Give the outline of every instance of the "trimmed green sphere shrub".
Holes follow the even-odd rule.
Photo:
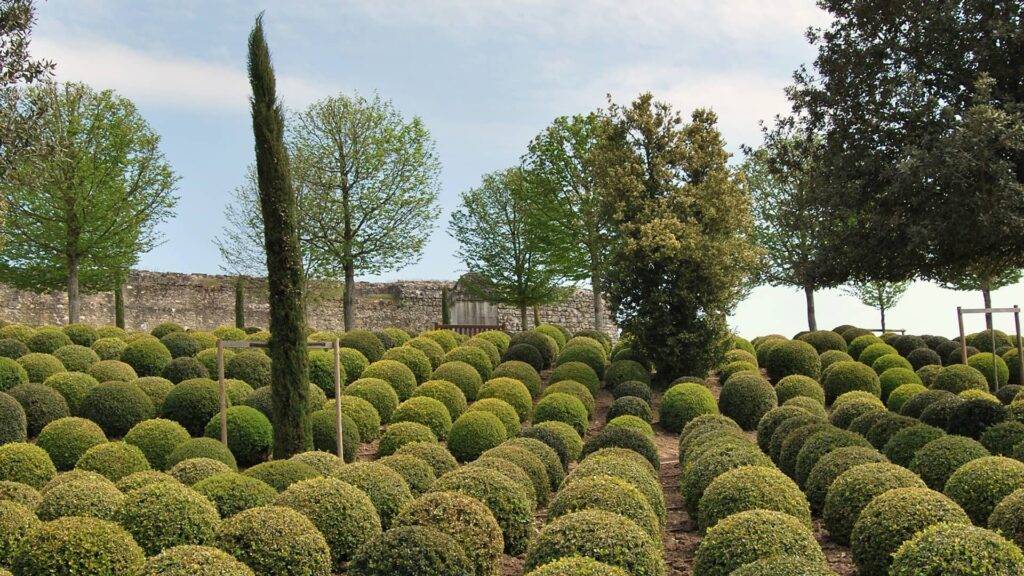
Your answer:
[[[391,468],[400,474],[406,482],[414,496],[418,496],[428,491],[436,480],[436,476],[431,465],[424,460],[411,455],[393,454],[379,460],[379,462]]]
[[[521,424],[513,407],[503,400],[495,398],[487,398],[476,402],[471,405],[467,412],[486,411],[495,415],[502,423],[506,431],[506,437],[514,437],[518,435],[521,429]]]
[[[837,576],[835,573],[819,562],[781,554],[766,558],[747,564],[732,572],[730,576],[776,576],[780,575],[795,576]]]
[[[471,576],[474,572],[472,564],[456,541],[449,536],[435,529],[419,526],[403,526],[388,531],[374,538],[361,547],[349,565],[348,573],[354,576],[371,576],[389,574],[396,576],[410,576],[422,574],[442,574],[456,576]]]
[[[72,470],[80,457],[91,447],[107,442],[107,438],[100,427],[92,421],[83,418],[73,417],[65,417],[51,422],[45,426],[37,438],[36,445],[46,450],[57,470],[63,471]]]
[[[122,576],[136,576],[145,561],[144,552],[135,542],[129,533],[114,523],[94,518],[68,517],[41,524],[29,532],[11,557],[10,567],[17,576],[86,575]]]
[[[988,392],[989,386],[984,374],[971,366],[960,364],[954,364],[943,367],[932,383],[931,388],[941,390],[945,390],[957,394],[969,389],[977,389]]]
[[[1001,500],[993,510],[987,521],[988,527],[1001,533],[1019,546],[1024,544],[1024,489],[1018,489]]]
[[[777,382],[775,388],[779,404],[782,404],[791,399],[797,397],[806,397],[814,399],[824,405],[825,401],[825,395],[823,387],[814,379],[803,375],[794,374],[786,377]]]
[[[395,391],[400,400],[405,400],[410,397],[417,384],[416,377],[410,369],[403,363],[393,360],[380,360],[369,365],[362,373],[362,378],[376,378],[387,382]]]
[[[87,392],[98,384],[97,380],[88,374],[81,372],[61,372],[49,377],[43,384],[54,389],[63,396],[68,405],[70,411],[72,415],[76,415],[80,414],[80,405]]]
[[[615,417],[607,421],[606,427],[622,427],[638,431],[642,433],[649,438],[654,439],[655,435],[652,427],[646,420],[636,416],[628,414],[623,414]]]
[[[397,422],[387,427],[379,442],[378,451],[379,456],[387,456],[393,454],[403,445],[414,442],[437,442],[437,437],[428,426],[415,422]]]
[[[26,484],[20,482],[6,481],[0,481],[0,502],[8,501],[14,502],[32,510],[41,502],[41,495],[38,490]]]
[[[533,331],[525,331],[514,334],[511,338],[509,352],[516,346],[520,344],[527,344],[533,346],[540,354],[542,358],[542,368],[550,367],[559,354],[557,342],[542,333]]]
[[[522,433],[522,437],[536,438],[551,446],[558,452],[561,459],[561,452],[547,439],[545,435],[532,432],[530,430],[539,430],[550,432],[558,437],[561,443],[565,446],[566,456],[564,460],[564,466],[568,466],[568,462],[578,460],[582,451],[583,442],[581,437],[572,426],[563,422],[555,421],[548,421],[546,422],[536,423]]]
[[[9,565],[12,556],[18,546],[30,532],[40,525],[39,520],[30,508],[16,502],[0,500],[0,574],[4,573],[3,566]]]
[[[825,504],[827,493],[832,484],[841,474],[854,467],[863,464],[886,462],[886,458],[875,449],[858,446],[850,446],[836,449],[822,456],[811,470],[805,483],[805,491],[813,512],[820,513]]]
[[[831,330],[819,330],[802,334],[797,339],[811,344],[816,350],[819,355],[831,350],[845,352],[847,349],[847,344],[843,336],[836,332]]]
[[[153,557],[149,558],[138,576],[193,576],[198,574],[205,575],[228,576],[254,576],[254,572],[244,564],[225,552],[208,546],[183,545],[170,548]]]
[[[912,539],[916,533],[940,522],[965,525],[970,523],[970,519],[956,503],[940,493],[926,488],[897,488],[875,497],[862,511],[854,527],[851,538],[852,556],[858,568],[858,574],[865,576],[886,576],[893,555],[905,541]]]
[[[4,338],[0,337],[0,357],[14,360],[30,352],[27,346],[19,340],[12,338]]]
[[[445,349],[433,339],[423,336],[419,336],[409,340],[404,346],[414,347],[425,354],[430,362],[433,369],[436,369],[443,361],[445,353]]]
[[[607,386],[612,387],[623,382],[630,381],[641,381],[646,383],[650,383],[651,375],[648,369],[638,362],[631,360],[615,360],[607,368],[604,375],[604,380]]]
[[[431,492],[455,492],[475,498],[488,507],[501,528],[506,553],[517,555],[525,551],[530,539],[532,529],[533,507],[528,494],[523,488],[496,470],[476,466],[459,468],[439,477]]]
[[[650,405],[642,399],[634,397],[627,396],[615,400],[610,407],[606,416],[609,422],[617,418],[626,416],[638,419],[645,425],[646,429],[650,429],[650,423],[653,419],[653,412]]]
[[[558,364],[565,364],[571,362],[577,362],[585,364],[591,368],[597,375],[600,378],[604,377],[607,363],[607,356],[604,350],[599,344],[596,346],[588,345],[574,339],[573,343],[568,344],[561,352],[558,358]]]
[[[36,437],[46,425],[53,421],[70,416],[70,410],[67,403],[59,392],[42,384],[28,383],[15,386],[7,391],[8,395],[18,401],[24,411],[27,424],[27,432],[29,437]]]
[[[586,431],[588,424],[587,411],[585,406],[578,398],[562,393],[555,393],[543,397],[537,404],[534,410],[533,423],[539,423],[554,420],[571,425],[581,437]]]
[[[839,362],[832,365],[824,379],[823,385],[827,404],[831,404],[842,394],[856,390],[868,392],[875,396],[881,396],[881,387],[878,375],[868,366],[859,362]]]
[[[371,332],[364,330],[353,330],[340,335],[339,340],[341,346],[354,349],[358,351],[371,363],[379,361],[383,356],[385,352],[385,348],[379,339]]]
[[[166,366],[173,359],[170,351],[155,337],[143,337],[129,342],[121,354],[120,360],[131,366],[139,376],[160,376]]]
[[[165,465],[168,469],[183,461],[196,458],[207,458],[219,461],[225,464],[232,470],[237,470],[237,463],[231,451],[217,440],[209,438],[193,438],[178,445],[166,459]]]
[[[66,326],[61,330],[69,337],[73,344],[84,346],[91,346],[99,337],[98,331],[94,328],[88,325],[80,323],[74,323]]]
[[[589,557],[607,564],[620,567],[630,574],[641,576],[659,576],[666,572],[660,549],[643,529],[624,517],[614,513],[601,510],[588,509],[567,514],[552,521],[542,530],[528,552],[524,569],[531,570],[563,557],[578,556]]]
[[[903,429],[920,423],[912,418],[892,413],[887,413],[872,425],[864,435],[873,446],[880,450],[882,450],[894,434]]]
[[[892,390],[885,404],[889,410],[896,413],[900,413],[904,404],[915,396],[929,391],[923,384],[910,383],[899,386]]]
[[[877,359],[883,356],[893,354],[898,355],[898,351],[892,346],[883,342],[876,342],[869,345],[860,352],[856,357],[859,362],[869,367],[871,367]]]
[[[41,327],[30,337],[26,343],[32,352],[47,354],[51,354],[61,347],[73,344],[72,340],[60,329],[53,327]]]
[[[944,398],[928,405],[921,414],[919,418],[922,422],[946,429],[950,416],[958,405],[963,404],[965,401],[959,397],[955,397]]]
[[[906,357],[912,366],[914,370],[919,370],[925,366],[934,365],[941,366],[942,362],[941,356],[936,352],[928,348],[918,348],[908,353]]]
[[[659,405],[659,415],[661,425],[670,432],[679,433],[685,425],[698,416],[705,414],[718,414],[718,406],[714,397],[708,389],[702,385],[690,383],[682,383],[674,386],[665,392]]]
[[[311,466],[323,475],[328,476],[338,466],[340,466],[345,461],[334,454],[328,452],[317,450],[312,450],[293,455],[289,460]]]
[[[901,546],[893,557],[889,574],[893,576],[912,576],[938,574],[945,576],[998,576],[1024,573],[1024,558],[1017,546],[995,533],[985,529],[957,524],[940,523],[929,527]]]
[[[761,419],[758,424],[757,431],[757,444],[763,451],[769,448],[771,438],[777,428],[784,422],[790,418],[804,416],[810,416],[805,409],[789,405],[791,406],[781,406],[768,411]]]
[[[177,479],[165,472],[153,470],[147,470],[130,474],[120,479],[115,485],[121,492],[126,494],[143,487],[162,482],[179,483]]]
[[[503,548],[503,540],[500,527],[489,509],[479,501],[474,498],[454,492],[435,492],[421,496],[403,508],[393,524],[397,527],[408,526],[421,526],[433,529],[445,534],[451,538],[463,549],[477,576],[486,576],[497,572]]]
[[[380,517],[381,526],[386,530],[391,526],[392,521],[402,507],[413,500],[412,493],[402,476],[390,467],[378,462],[359,462],[337,467],[331,476],[350,484],[366,493]]]
[[[731,418],[745,430],[754,430],[763,415],[777,406],[777,398],[774,388],[759,375],[743,373],[736,375],[722,386],[719,398],[719,408],[723,414]],[[809,347],[807,343],[801,343]]]
[[[216,545],[247,565],[259,576],[330,576],[332,567],[330,547],[312,522],[302,514],[292,509],[279,506],[265,506],[245,510],[223,521],[216,531]]]
[[[124,362],[116,360],[102,360],[90,366],[88,373],[99,382],[117,381],[130,382],[137,379],[138,375],[133,367]]]
[[[469,364],[459,361],[446,361],[434,370],[432,377],[436,380],[442,380],[450,382],[458,386],[465,396],[468,401],[472,401],[476,399],[479,390],[483,383],[479,373]]]
[[[547,366],[544,361],[544,357],[537,347],[526,343],[518,343],[510,346],[508,350],[503,354],[501,359],[503,362],[514,361],[522,362],[527,364],[537,371],[543,370]]]
[[[940,400],[956,397],[955,394],[944,390],[937,390],[931,389],[913,397],[906,401],[899,411],[902,415],[919,418],[927,407]]]
[[[122,354],[127,346],[127,343],[118,338],[109,337],[105,337],[96,340],[91,346],[91,348],[101,360],[120,360]]]
[[[60,360],[49,354],[32,352],[19,357],[16,361],[24,370],[28,377],[28,381],[38,383],[44,382],[48,378],[54,374],[66,371]],[[13,379],[9,375],[8,379]]]
[[[398,361],[410,368],[419,384],[431,379],[433,368],[429,358],[420,349],[410,346],[402,346],[387,350],[383,355],[383,359]]]
[[[658,518],[660,525],[664,526],[666,511],[664,492],[655,474],[646,461],[641,458],[632,459],[612,450],[601,450],[584,459],[565,480],[564,487],[583,479],[598,476],[609,476],[621,479],[640,490],[651,506]],[[636,454],[629,452],[632,456]]]
[[[626,572],[620,568],[583,556],[571,556],[552,561],[529,572],[526,576],[628,576]]]
[[[18,385],[30,383],[29,374],[23,366],[16,360],[5,357],[0,357],[0,391],[5,391]],[[41,382],[45,380],[36,380]]]
[[[450,415],[445,405],[439,401],[428,397],[412,397],[400,404],[392,416],[392,422],[396,423],[403,422],[413,422],[425,425],[431,430],[436,438],[442,440],[446,438],[452,426]]]
[[[977,441],[963,436],[950,435],[940,437],[922,446],[916,453],[909,468],[919,475],[929,487],[935,490],[942,490],[950,476],[963,465],[973,460],[989,456],[989,452]]]
[[[462,413],[466,411],[468,404],[464,393],[454,384],[448,381],[442,380],[430,380],[417,386],[413,393],[413,397],[428,397],[440,401],[447,408],[449,415],[452,420],[457,419]]]
[[[785,513],[765,510],[752,510],[738,513],[726,518],[710,529],[698,548],[695,557],[694,572],[703,576],[727,576],[749,563],[776,555],[785,555],[825,567],[825,557],[810,530],[797,519]]]
[[[553,384],[549,384],[544,390],[541,395],[542,398],[555,393],[563,393],[575,397],[581,401],[586,409],[588,418],[592,416],[596,408],[596,402],[594,397],[584,385],[574,381],[564,380]]]
[[[0,445],[15,442],[24,442],[28,439],[27,428],[27,417],[24,410],[18,401],[4,392],[0,392]]]
[[[977,525],[984,526],[996,505],[1004,498],[1024,486],[1024,463],[1013,459],[1000,456],[988,456],[969,461],[954,471],[945,485],[944,493],[962,506],[972,521]]]
[[[715,478],[733,469],[750,465],[772,467],[771,460],[751,443],[733,442],[721,442],[707,447],[701,454],[693,456],[684,467],[680,487],[687,510],[693,517],[697,517],[699,502],[705,490]]]
[[[390,422],[393,414],[400,402],[397,394],[394,390],[386,381],[376,378],[358,379],[346,388],[344,394],[361,398],[371,404],[379,414],[381,422],[386,423]]]
[[[994,455],[1005,456],[1012,456],[1014,447],[1024,441],[1024,423],[1012,420],[1005,422],[999,423],[987,428],[980,438],[980,442]]]
[[[262,481],[274,488],[280,493],[293,484],[300,481],[322,476],[317,470],[310,466],[299,462],[287,460],[272,460],[249,468],[242,474]]]
[[[988,352],[982,352],[968,357],[968,365],[976,369],[983,374],[990,388],[995,389],[1008,383],[1009,379],[1009,368],[1003,358]],[[995,361],[996,367],[992,366]]]
[[[35,510],[40,519],[46,521],[68,516],[99,518],[105,520],[114,520],[118,509],[124,498],[123,494],[109,481],[90,478],[79,478],[58,485],[46,491],[42,496],[42,500]]]
[[[177,323],[169,321],[162,322],[153,328],[150,333],[154,337],[158,339],[173,333],[180,332],[184,332],[184,327]]]
[[[481,454],[481,459],[499,459],[507,461],[520,469],[529,479],[532,491],[539,506],[543,507],[547,505],[550,491],[558,486],[559,482],[553,482],[549,477],[544,461],[525,447],[510,443],[506,443],[488,450]],[[558,474],[558,480],[565,478],[561,466],[556,456],[554,466]]]
[[[342,410],[344,415],[352,419],[358,429],[360,442],[367,443],[377,440],[380,436],[381,421],[376,409],[368,402],[356,396],[342,396]],[[334,413],[336,404],[334,400],[329,400],[324,409]]]
[[[578,479],[568,484],[559,492],[549,508],[547,517],[549,522],[567,514],[583,510],[599,510],[620,515],[633,522],[648,534],[652,542],[660,543],[661,526],[657,516],[648,500],[639,489],[622,479],[612,476],[592,476]]]
[[[311,413],[309,418],[312,432],[313,448],[318,451],[337,452],[337,415],[335,410],[320,409]],[[342,455],[345,461],[354,461],[358,450],[358,446],[361,442],[357,425],[349,416],[342,413]]]
[[[167,458],[178,446],[190,439],[188,431],[175,421],[163,419],[152,419],[141,422],[133,427],[124,437],[124,442],[138,447],[145,455],[150,464],[155,470],[167,470]]]
[[[102,383],[90,389],[80,403],[80,415],[98,424],[109,437],[122,437],[134,426],[140,422],[153,417],[154,413],[153,403],[147,395],[136,385],[128,382],[113,381]]]
[[[827,454],[837,449],[853,446],[858,446],[868,448],[872,445],[861,436],[848,431],[833,427],[829,427],[817,432],[812,432],[800,446],[796,457],[793,477],[800,486],[805,486],[810,473],[819,460]]]
[[[469,411],[458,418],[452,426],[448,441],[448,447],[457,460],[464,462],[475,460],[484,452],[499,445],[507,439],[507,434],[505,426],[499,418],[490,412],[486,411]]]
[[[57,471],[46,451],[37,446],[25,443],[9,443],[0,446],[0,481],[19,482],[40,490],[47,482],[55,476]]]
[[[942,429],[922,423],[918,423],[904,428],[896,432],[883,447],[883,453],[894,463],[909,468],[917,451],[930,442],[945,435]]]
[[[204,545],[212,542],[221,517],[214,505],[202,495],[183,485],[165,482],[150,485],[134,491],[126,496],[117,513],[117,522],[128,530],[148,555],[154,555],[168,548],[180,545]]]
[[[640,398],[649,404],[652,404],[652,392],[649,385],[640,381],[627,381],[618,384],[611,389],[613,398],[617,399],[626,396],[632,396]],[[664,403],[664,396],[661,401]]]
[[[499,364],[492,372],[492,378],[507,377],[516,379],[523,383],[534,397],[539,396],[541,385],[541,379],[537,371],[530,365],[524,362],[511,360]]]
[[[881,394],[882,400],[887,402],[890,395],[894,390],[901,386],[909,384],[923,384],[920,378],[915,372],[909,368],[901,367],[894,367],[886,369],[880,376]]]
[[[762,466],[743,466],[724,473],[713,480],[704,491],[698,505],[698,529],[703,533],[734,513],[755,509],[773,510],[791,515],[809,528],[811,527],[811,516],[809,504],[797,485],[785,475],[776,469]]]
[[[100,360],[99,356],[90,348],[73,344],[63,346],[52,352],[53,356],[60,360],[67,370],[72,371],[83,372],[87,371],[90,366]]]
[[[140,471],[149,470],[150,466],[143,452],[135,446],[122,442],[107,442],[88,449],[77,462],[75,468],[81,470],[96,472],[115,482],[128,475]]]
[[[206,368],[200,361],[193,357],[188,356],[173,359],[164,369],[162,376],[173,383],[178,383],[187,380],[197,378],[209,378],[210,375]]]
[[[582,454],[584,458],[588,455],[600,449],[612,447],[625,448],[636,452],[648,460],[655,469],[660,468],[660,460],[657,448],[652,439],[648,437],[639,431],[631,429],[618,427],[607,427],[590,438],[585,442]]]
[[[474,461],[467,464],[467,467],[481,468],[491,470],[495,470],[515,483],[527,497],[530,503],[531,508],[536,509],[538,505],[538,495],[528,474],[521,468],[512,463],[507,460],[490,456],[481,455],[481,457]]]
[[[317,527],[329,545],[335,568],[340,570],[344,563],[350,560],[362,544],[375,538],[381,534],[381,521],[370,497],[359,488],[337,478],[315,478],[294,483],[276,498],[274,505],[293,509],[303,514]]]
[[[255,389],[271,385],[271,359],[260,350],[245,350],[234,355],[225,365],[225,377],[242,380],[247,383]]]
[[[871,365],[872,369],[880,376],[888,370],[895,368],[903,368],[912,372],[914,367],[904,358],[898,354],[886,354],[876,359]]]
[[[192,485],[193,490],[209,499],[216,507],[221,518],[227,518],[248,509],[271,504],[279,494],[273,487],[259,479],[234,472],[225,472],[210,476]]]
[[[172,332],[160,338],[160,342],[167,348],[173,358],[188,357],[194,357],[197,353],[203,349],[198,340],[188,333],[184,332]]]
[[[486,352],[479,348],[472,346],[458,346],[447,353],[444,360],[445,363],[452,362],[462,362],[473,367],[483,381],[489,380],[493,369],[493,365]]]
[[[819,377],[821,369],[821,364],[818,351],[811,344],[798,340],[781,341],[773,347],[768,355],[766,364],[764,366],[773,381],[778,381],[787,376],[794,374],[799,374],[815,379]]]
[[[549,384],[565,380],[570,380],[579,382],[585,385],[592,394],[596,394],[601,389],[601,382],[596,373],[590,366],[581,362],[569,361],[571,362],[560,363],[552,372],[549,378]]]
[[[193,436],[202,436],[206,425],[220,410],[220,402],[219,383],[209,379],[198,378],[179,383],[166,397],[161,412],[161,416],[179,423]]]
[[[879,463],[854,466],[837,477],[828,490],[822,516],[832,539],[842,544],[848,544],[855,523],[862,510],[868,505],[873,498],[895,488],[924,488],[925,484],[917,475],[905,468],[891,464]]]
[[[435,477],[439,477],[445,473],[458,467],[458,463],[454,456],[444,446],[434,442],[413,442],[401,446],[395,453],[395,455],[407,455],[414,456],[424,461],[430,465],[434,472]]]
[[[506,402],[514,408],[521,422],[529,420],[533,408],[531,395],[527,387],[517,379],[499,377],[487,381],[478,391],[477,399],[497,398]]]
[[[256,409],[246,406],[232,406],[226,410],[228,438],[228,446],[238,463],[243,466],[250,466],[266,460],[269,456],[273,445],[273,428],[269,419]],[[205,428],[205,437],[219,439],[221,428],[220,417],[218,413],[210,419]]]

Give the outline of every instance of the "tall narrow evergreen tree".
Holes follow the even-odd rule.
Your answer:
[[[276,97],[275,79],[268,46],[265,39],[261,13],[257,18],[248,43],[248,71],[253,94],[251,100],[258,185],[266,248],[270,313],[270,353],[272,361],[272,394],[274,429],[274,458],[283,459],[312,447],[312,437],[308,409],[307,349],[304,328],[303,272],[297,229],[296,202],[291,183],[288,154],[283,141],[284,129],[283,113]]]

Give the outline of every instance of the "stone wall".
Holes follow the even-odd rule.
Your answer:
[[[124,288],[126,326],[130,329],[149,330],[162,321],[175,321],[187,327],[208,330],[220,325],[234,323],[234,278],[226,276],[132,271]],[[400,281],[385,283],[357,282],[355,296],[357,303],[356,326],[372,330],[393,326],[418,331],[432,328],[435,322],[440,322],[442,289],[454,285],[445,281]],[[0,284],[0,319],[9,322],[36,324],[64,324],[67,320],[67,293],[58,292],[39,294],[17,290]],[[307,324],[317,329],[334,330],[343,328],[341,283],[318,282],[310,286],[307,313]],[[540,308],[541,321],[560,324],[573,331],[589,328],[592,323],[592,296],[590,291],[581,289],[563,303]],[[266,286],[263,280],[255,279],[246,282],[246,325],[266,327],[269,323]],[[82,296],[81,321],[95,325],[112,323],[114,318],[112,292]],[[519,329],[519,311],[511,307],[498,306],[499,321],[512,331]],[[616,332],[610,323],[609,334]]]

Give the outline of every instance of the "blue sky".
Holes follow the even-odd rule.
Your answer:
[[[262,10],[285,105],[299,109],[322,97],[340,92],[380,93],[407,116],[419,115],[434,136],[442,164],[441,217],[419,264],[366,280],[408,278],[456,278],[463,268],[453,255],[457,247],[445,232],[448,214],[457,204],[459,192],[477,184],[482,174],[515,164],[531,138],[558,116],[586,112],[605,105],[607,94],[622,103],[647,90],[688,114],[695,106],[715,109],[730,150],[759,142],[758,121],[788,110],[783,91],[794,69],[815,54],[802,35],[806,27],[827,21],[811,0],[309,0],[251,2],[243,0],[49,0],[38,4],[39,20],[33,41],[34,54],[56,60],[58,79],[84,81],[97,88],[111,88],[132,99],[163,140],[163,150],[180,177],[178,216],[161,227],[166,242],[142,258],[140,267],[160,271],[218,273],[220,257],[212,241],[222,227],[224,206],[253,156],[244,62],[246,37],[256,14]],[[738,309],[732,323],[745,335],[774,332],[789,334],[805,327],[802,293],[782,288],[758,288]],[[980,306],[980,296],[952,292],[919,282],[892,315],[891,325],[950,335],[955,329],[955,305]],[[819,325],[878,323],[872,311],[834,290],[819,295]],[[1024,285],[997,291],[995,304],[1024,303]]]

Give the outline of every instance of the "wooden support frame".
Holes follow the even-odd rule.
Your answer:
[[[960,335],[961,355],[963,364],[968,364],[967,353],[967,346],[963,318],[965,314],[985,314],[1012,313],[1014,318],[1016,337],[1016,346],[1021,373],[1024,374],[1024,344],[1021,340],[1021,325],[1020,320],[1021,308],[1016,305],[1009,308],[969,308],[957,307],[957,316]],[[995,335],[993,331],[992,336],[994,387],[994,391],[998,391],[999,387],[998,374],[998,362],[995,352]]]
[[[505,324],[489,325],[448,324],[434,323],[434,330],[447,330],[455,332],[459,334],[471,337],[475,336],[481,332],[495,330],[504,331]]]
[[[226,383],[224,371],[224,349],[235,349],[269,348],[268,342],[237,340],[223,340],[217,339],[217,359],[220,407],[220,431],[221,441],[226,448],[228,444],[227,421],[227,406]],[[310,342],[306,345],[312,350],[333,350],[334,370],[335,412],[337,435],[336,451],[338,457],[344,460],[343,453],[344,449],[343,436],[340,365],[340,341],[336,339],[332,341]]]
[[[872,332],[876,332],[885,334],[888,333],[898,333],[901,335],[905,335],[907,330],[905,329],[896,329],[888,328],[884,329],[878,328],[880,329],[867,329]]]

